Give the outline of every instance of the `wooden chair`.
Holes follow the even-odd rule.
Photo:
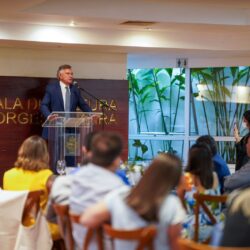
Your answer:
[[[46,187],[48,194],[50,194],[53,184],[55,180],[58,176],[53,174],[49,176],[46,182]]]
[[[36,191],[30,191],[28,194],[24,207],[22,218],[22,223],[24,223],[25,219],[30,218],[36,218],[37,215],[39,211],[40,207],[40,198],[44,193],[44,191],[40,190]]]
[[[179,246],[179,250],[249,250],[249,247],[243,247],[245,248],[239,247],[213,247],[206,244],[201,244],[191,240],[183,239],[180,238],[178,241]]]
[[[100,250],[104,250],[103,241],[103,237],[102,228],[90,229],[90,227],[87,231],[85,238],[83,242],[83,250],[88,250],[89,245],[91,241],[95,234],[96,234],[97,245],[97,249]],[[80,222],[80,215],[78,215],[70,213],[70,217],[71,223],[74,223],[79,224]]]
[[[72,234],[72,228],[70,219],[69,214],[69,206],[67,205],[53,204],[53,207],[57,216],[57,223],[58,223],[61,236],[63,238],[65,246],[67,250],[74,250],[74,242]]]
[[[61,235],[64,240],[65,245],[67,250],[74,250],[75,246],[75,245],[72,232],[72,223],[79,223],[80,215],[70,214],[68,205],[53,204],[53,207],[57,215],[57,219]],[[89,229],[85,238],[83,245],[83,250],[87,250],[94,233],[94,230],[90,229]],[[102,234],[98,233],[98,250],[103,250],[102,243]]]
[[[143,228],[132,230],[119,230],[112,228],[110,225],[106,224],[103,226],[104,232],[104,233],[108,235],[112,240],[115,239],[133,241],[131,240],[139,242],[135,250],[143,250],[145,249],[154,250],[153,240],[157,232],[156,227],[154,226],[150,226]]]
[[[197,193],[194,194],[194,197],[196,201],[196,204],[194,209],[195,215],[194,234],[194,238],[192,239],[197,242],[199,238],[199,220],[200,206],[206,214],[210,220],[212,225],[214,225],[217,223],[217,219],[216,218],[212,213],[206,204],[206,202],[225,203],[227,199],[227,196],[225,195],[217,196],[219,195],[211,195],[201,194],[197,192]],[[207,242],[209,240],[208,238]]]

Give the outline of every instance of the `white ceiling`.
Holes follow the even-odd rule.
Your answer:
[[[242,0],[127,0],[47,0],[14,0],[8,1],[0,0],[0,46],[17,47],[54,48],[65,47],[80,50],[94,50],[127,53],[133,54],[138,53],[158,54],[167,53],[173,56],[181,54],[187,56],[192,55],[199,56],[203,54],[213,56],[250,56],[250,1]],[[126,21],[147,21],[156,23],[148,26],[132,25],[120,25]],[[69,26],[74,21],[75,27]]]

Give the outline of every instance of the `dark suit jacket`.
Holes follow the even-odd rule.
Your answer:
[[[41,103],[41,107],[40,109],[45,118],[47,118],[51,113],[56,111],[60,112],[64,112],[64,106],[62,94],[60,84],[59,82],[55,83],[52,83],[47,85],[45,94]],[[78,106],[83,112],[89,112],[93,111],[91,109],[81,96],[80,91],[76,86],[72,85],[70,85],[71,101],[70,106],[70,110],[71,112],[75,112]],[[43,133],[42,136],[47,139],[48,135],[48,133],[47,129],[43,129]]]
[[[235,144],[236,148],[236,163],[235,168],[236,172],[238,170],[244,165],[248,162],[249,158],[246,151],[246,146],[247,142],[246,138],[247,138],[250,132],[248,132],[248,134],[241,138],[241,140],[239,142]]]

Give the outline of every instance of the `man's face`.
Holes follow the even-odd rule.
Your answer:
[[[250,137],[249,137],[246,145],[246,149],[248,157],[250,157]]]
[[[68,85],[72,84],[73,80],[73,73],[72,69],[63,69],[65,70],[61,70],[59,74],[59,80],[63,82],[64,84]]]

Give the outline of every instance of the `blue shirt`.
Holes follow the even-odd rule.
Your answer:
[[[213,156],[214,169],[218,176],[219,181],[221,189],[221,193],[223,193],[224,187],[224,179],[225,177],[230,175],[230,171],[226,163],[222,157],[218,154],[217,154]]]
[[[121,169],[117,169],[115,173],[117,176],[121,178],[124,183],[125,184],[129,186],[130,186],[130,183],[128,177],[127,178],[125,170]]]

